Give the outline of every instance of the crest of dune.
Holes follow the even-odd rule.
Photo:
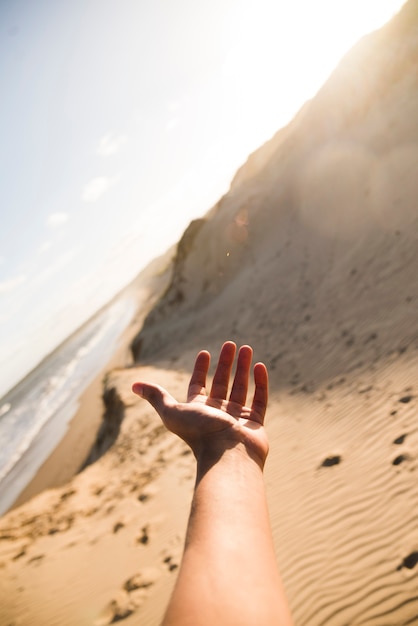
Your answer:
[[[416,253],[418,242],[418,178],[415,170],[418,162],[418,27],[417,2],[409,2],[386,27],[363,38],[345,57],[315,98],[304,106],[294,120],[257,151],[237,173],[228,192],[204,218],[192,223],[179,243],[171,286],[147,319],[133,346],[134,354],[141,362],[199,345],[218,346],[220,336],[253,343],[270,360],[288,348],[297,369],[306,368],[306,376],[316,362],[314,379],[318,382],[352,367],[353,351],[341,354],[335,350],[335,341],[346,327],[356,326],[358,335],[366,336],[380,330],[379,354],[416,339],[415,306],[407,306],[416,295]],[[286,359],[277,364],[277,385],[283,385],[292,374]],[[299,344],[298,357],[293,345]]]

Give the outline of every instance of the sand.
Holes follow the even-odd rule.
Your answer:
[[[203,219],[192,224],[179,243],[170,284],[144,321],[140,315],[131,333],[138,363],[109,370],[102,393],[109,399],[108,410],[122,419],[118,439],[103,456],[65,484],[40,494],[0,519],[0,626],[14,624],[99,626],[116,622],[154,626],[161,620],[179,565],[194,480],[194,461],[186,445],[165,430],[153,410],[130,391],[136,378],[158,382],[183,401],[196,350],[204,347],[216,352],[226,338],[255,346],[255,359],[265,361],[270,371],[271,393],[266,425],[271,445],[265,478],[277,557],[296,626],[399,626],[418,622],[418,316],[418,214],[416,210],[418,146],[418,87],[415,61],[418,48],[417,2],[408,2],[405,11],[386,28],[362,41],[344,60],[318,95],[238,172],[229,192]],[[46,486],[45,475],[70,472],[76,442],[83,438],[84,420],[76,418],[60,445],[34,479],[35,491]],[[86,391],[86,397],[98,402],[98,386]]]
[[[266,483],[277,555],[296,624],[404,624],[416,615],[417,603],[416,551],[418,431],[416,417],[418,390],[415,379],[418,356],[409,364],[400,357],[389,359],[385,366],[362,383],[355,372],[343,385],[338,379],[312,394],[272,393],[267,424],[271,447],[266,473]],[[182,548],[194,477],[194,462],[185,445],[163,429],[158,418],[146,403],[131,394],[130,383],[138,378],[157,381],[183,400],[188,375],[158,366],[114,372],[107,383],[117,387],[126,408],[121,434],[107,454],[62,488],[45,492],[1,520],[1,563],[5,576],[1,576],[2,624],[108,624],[123,618],[126,624],[158,624],[174,582]]]
[[[144,403],[137,402],[129,388],[125,390],[115,374],[108,384],[119,383],[127,408],[122,430],[117,443],[100,462],[92,465],[65,487],[46,492],[4,518],[2,526],[2,558],[9,556],[8,577],[2,577],[2,623],[12,622],[19,616],[20,623],[50,623],[73,624],[109,623],[116,612],[137,609],[155,587],[160,598],[156,609],[148,611],[152,623],[163,607],[180,558],[182,532],[187,516],[188,496],[185,492],[183,507],[177,490],[178,482],[191,488],[193,472],[190,467],[190,457],[182,444],[169,438],[157,418]],[[180,378],[167,371],[167,383],[176,388]],[[163,508],[159,500],[160,490],[174,495],[165,499]],[[153,540],[157,533],[164,537],[164,547]],[[175,521],[168,513],[172,507],[177,512]],[[151,370],[147,375],[153,378],[162,374]],[[168,465],[177,471],[162,472]],[[128,593],[123,586],[133,587]],[[5,542],[10,548],[4,551]],[[126,582],[135,578],[136,582]]]

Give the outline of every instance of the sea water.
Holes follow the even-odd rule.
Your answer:
[[[27,376],[0,400],[0,514],[4,513],[12,504],[65,434],[69,423],[77,410],[80,395],[109,359],[115,351],[120,336],[132,319],[137,306],[132,296],[126,294],[115,301],[82,327],[47,357]]]

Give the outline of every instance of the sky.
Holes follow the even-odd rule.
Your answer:
[[[247,156],[291,120],[306,100],[314,96],[346,51],[363,35],[383,25],[403,4],[401,0],[315,0],[73,0],[64,3],[53,0],[0,0],[0,396],[31,370],[50,351],[139,273],[141,268],[176,242],[192,218],[200,217],[226,192],[236,170],[245,162]]]

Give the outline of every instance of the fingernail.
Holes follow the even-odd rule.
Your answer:
[[[138,383],[135,383],[132,388],[133,392],[138,395],[142,397],[143,397],[143,390],[142,386]]]

